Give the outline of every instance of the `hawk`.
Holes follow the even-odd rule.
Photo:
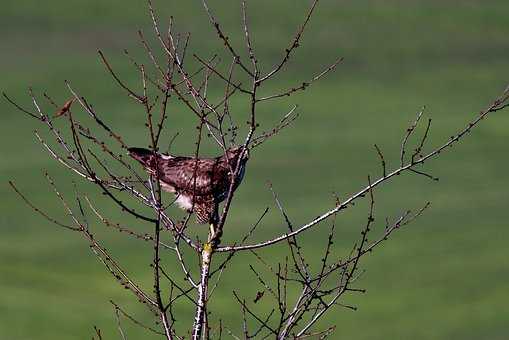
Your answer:
[[[183,209],[191,213],[195,213],[197,223],[214,225],[219,221],[218,208],[219,204],[227,198],[228,193],[232,179],[232,175],[235,171],[240,157],[240,168],[237,178],[235,178],[233,190],[237,188],[243,179],[246,164],[249,156],[248,149],[241,146],[228,149],[222,156],[211,158],[201,158],[178,156],[160,153],[156,153],[151,150],[133,147],[128,149],[129,155],[138,161],[152,176],[158,176],[161,188],[176,195],[176,203]]]

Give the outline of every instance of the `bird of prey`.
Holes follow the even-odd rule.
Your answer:
[[[246,163],[249,156],[247,148],[239,147],[233,147],[229,149],[221,156],[214,158],[200,158],[180,156],[159,153],[155,153],[151,150],[133,147],[128,149],[129,155],[135,159],[153,176],[158,178],[162,189],[175,194],[177,204],[186,211],[195,213],[197,222],[201,224],[209,223],[212,228],[219,220],[218,207],[221,202],[227,198],[229,189],[240,157],[238,176],[235,178],[233,190],[235,190],[241,182],[244,175]]]

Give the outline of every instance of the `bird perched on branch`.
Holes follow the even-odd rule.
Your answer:
[[[214,158],[202,158],[175,156],[159,153],[155,153],[151,150],[140,148],[128,148],[129,155],[141,163],[146,170],[153,176],[159,179],[162,189],[175,194],[177,204],[183,209],[189,212],[194,212],[198,223],[203,224],[210,223],[212,227],[219,222],[218,207],[221,202],[227,198],[231,183],[238,167],[237,176],[233,183],[233,191],[237,188],[244,176],[245,168],[249,155],[248,148],[234,147],[229,149],[221,156]]]

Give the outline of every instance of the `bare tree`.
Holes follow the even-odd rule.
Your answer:
[[[43,93],[41,97],[29,89],[34,109],[24,108],[4,93],[4,97],[18,109],[41,123],[48,131],[53,142],[48,142],[37,130],[34,135],[50,156],[83,181],[89,182],[135,223],[152,224],[152,233],[139,233],[132,228],[112,221],[101,212],[98,203],[76,189],[73,203],[64,197],[49,174],[45,173],[49,185],[69,216],[69,222],[58,221],[40,209],[11,181],[12,188],[35,212],[60,227],[76,232],[85,238],[93,252],[115,279],[135,296],[154,316],[156,326],[144,325],[112,300],[120,337],[127,339],[120,319],[127,319],[140,327],[169,339],[206,339],[228,335],[235,338],[326,338],[335,328],[315,329],[315,323],[334,307],[356,308],[343,303],[345,294],[365,292],[354,284],[362,273],[359,269],[360,260],[390,237],[392,233],[416,219],[430,206],[429,201],[414,211],[408,209],[395,219],[385,219],[383,233],[371,234],[375,223],[375,190],[405,172],[436,180],[422,165],[452,148],[489,115],[509,106],[509,88],[438,147],[431,149],[426,148],[432,121],[422,109],[403,134],[398,165],[392,167],[387,163],[381,149],[374,144],[374,155],[380,162],[379,177],[366,176],[366,182],[356,192],[345,198],[337,198],[331,208],[305,224],[295,225],[275,191],[269,186],[276,207],[287,229],[285,233],[257,243],[248,242],[266,215],[268,208],[261,214],[242,239],[233,244],[221,244],[221,237],[226,226],[235,189],[235,181],[241,170],[240,161],[230,169],[231,178],[223,206],[205,242],[191,235],[188,226],[191,212],[182,220],[177,221],[168,209],[176,200],[162,195],[159,173],[140,174],[134,162],[124,156],[129,145],[115,127],[108,124],[94,106],[71,85],[66,83],[71,99],[62,106],[56,104],[49,94]],[[188,53],[189,34],[177,33],[171,18],[167,31],[162,31],[152,3],[148,2],[149,12],[158,46],[155,51],[141,30],[138,35],[148,59],[148,64],[138,62],[125,51],[140,76],[141,90],[134,89],[125,83],[101,50],[99,55],[108,72],[128,97],[143,108],[146,118],[146,132],[150,138],[150,150],[155,155],[160,152],[162,132],[170,112],[169,107],[178,101],[184,104],[197,121],[195,159],[200,159],[203,138],[210,138],[224,155],[231,146],[240,146],[243,153],[259,147],[288,126],[298,117],[296,107],[289,108],[276,125],[263,132],[257,112],[260,103],[290,96],[304,90],[334,70],[343,59],[339,58],[321,72],[294,86],[269,95],[261,96],[259,90],[270,80],[281,73],[300,45],[302,37],[319,1],[314,0],[292,39],[282,53],[280,60],[268,70],[262,70],[252,43],[245,0],[241,5],[242,29],[245,41],[245,52],[241,52],[231,41],[204,0],[203,7],[217,36],[229,55],[229,60],[222,61],[215,55],[206,57]],[[234,290],[232,298],[237,301],[243,318],[242,334],[235,334],[216,312],[208,308],[214,289],[221,289],[221,277],[234,256],[250,256],[259,267],[250,264],[245,270],[259,282],[260,290],[249,299]],[[91,231],[91,225],[97,223],[87,217],[90,213],[107,227],[115,229],[127,236],[153,244],[152,257],[153,290],[147,292]],[[341,259],[331,257],[335,232],[335,220],[341,212],[363,198],[368,200],[369,210],[358,240]],[[321,222],[327,222],[330,228],[319,263],[313,263],[304,255],[301,239],[306,231],[324,226]],[[176,328],[176,302],[181,300],[195,308],[195,318],[184,331]],[[287,256],[275,266],[263,258],[259,251],[284,242],[288,247]],[[230,112],[230,100],[237,96],[249,104],[248,115]],[[258,313],[253,306],[265,296],[272,301],[273,309],[267,314]],[[219,98],[210,98],[208,89],[213,80],[223,84],[224,94]],[[181,267],[169,270],[161,260],[162,253],[173,255]],[[59,116],[66,117],[70,134],[69,139],[55,120]],[[248,127],[244,136],[240,136],[239,123],[247,120]],[[50,112],[42,108],[42,99],[54,107]],[[195,69],[187,66],[189,57],[200,65]],[[423,124],[423,134],[416,138],[418,125]],[[190,253],[197,254],[200,260],[196,265]],[[157,57],[160,49],[164,52],[164,61]],[[101,331],[95,327],[95,337],[101,338]],[[183,284],[177,277],[183,274],[185,278]]]

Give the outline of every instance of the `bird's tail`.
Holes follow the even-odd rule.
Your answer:
[[[133,148],[128,148],[129,155],[133,158],[140,162],[144,167],[149,168],[149,169],[154,167],[156,163],[156,157],[159,156],[152,151],[148,149],[135,147],[131,147]]]

